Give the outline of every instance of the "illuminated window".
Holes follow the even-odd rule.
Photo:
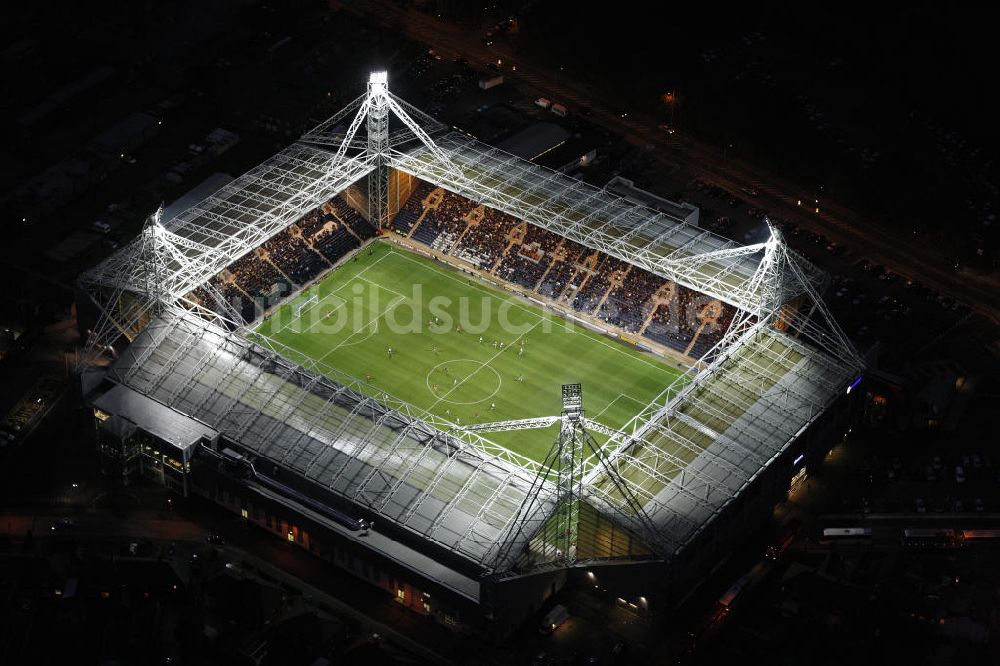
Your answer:
[[[247,519],[248,519],[249,515],[248,516],[248,511],[245,507],[241,509],[241,514],[242,518]]]
[[[287,540],[294,543],[295,539],[294,534],[292,530],[287,531]]]
[[[405,601],[405,589],[403,588],[398,588],[396,592],[397,599],[400,601]]]

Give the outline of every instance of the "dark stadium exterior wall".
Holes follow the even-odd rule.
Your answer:
[[[277,538],[288,541],[333,565],[371,584],[411,611],[431,617],[441,624],[456,630],[488,633],[493,625],[484,607],[450,591],[431,580],[424,578],[393,561],[344,538],[336,532],[304,515],[293,507],[260,494],[215,469],[203,459],[198,459],[193,467],[192,486],[193,493],[234,513],[250,524],[270,532]]]

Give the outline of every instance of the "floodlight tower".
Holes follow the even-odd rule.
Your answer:
[[[542,567],[571,567],[582,561],[578,552],[578,536],[580,532],[580,504],[587,495],[588,474],[599,468],[603,470],[626,508],[609,506],[609,510],[618,514],[623,523],[643,535],[649,534],[650,520],[627,483],[610,462],[604,449],[596,442],[591,433],[596,432],[610,436],[625,437],[621,433],[585,417],[581,384],[562,385],[562,415],[478,424],[463,429],[470,431],[512,431],[547,427],[559,423],[559,433],[540,468],[510,529],[513,534],[530,536],[532,544],[529,548],[529,563],[522,565],[523,571]],[[519,538],[501,540],[494,560],[495,564],[506,562],[511,555],[511,547]],[[555,507],[551,514],[539,510],[542,505],[551,501]]]
[[[140,264],[146,269],[141,273],[143,285],[143,294],[148,300],[152,304],[150,314],[154,316],[162,312],[165,296],[163,292],[162,277],[162,262],[159,256],[159,237],[163,229],[162,222],[163,206],[162,203],[144,225],[141,234]]]
[[[368,175],[368,189],[369,221],[377,230],[388,226],[388,169],[386,165],[389,146],[389,133],[388,129],[390,105],[386,71],[371,72],[368,85],[369,106],[367,116],[367,148],[368,154],[375,164],[375,169]]]
[[[86,273],[81,278],[80,283],[89,294],[92,301],[103,313],[87,339],[83,353],[76,364],[81,368],[93,364],[95,360],[106,352],[115,353],[111,344],[121,336],[130,340],[142,330],[149,321],[160,313],[168,296],[164,292],[162,282],[166,250],[162,239],[163,229],[161,222],[163,209],[162,204],[146,221],[138,238],[138,246],[136,252],[120,270],[117,282],[113,285],[90,284]]]
[[[557,559],[563,560],[567,565],[571,563],[574,557],[576,541],[575,537],[579,511],[579,500],[582,493],[582,467],[584,448],[587,435],[584,425],[584,413],[582,397],[582,386],[578,384],[562,385],[562,416],[560,424],[560,432],[556,445],[559,464],[557,471],[557,487],[558,505],[556,521]]]

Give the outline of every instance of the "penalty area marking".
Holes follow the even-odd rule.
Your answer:
[[[317,307],[328,298],[335,295],[349,285],[355,279],[359,278],[369,270],[373,268],[384,259],[392,253],[389,247],[390,251],[384,254],[340,285],[321,297],[317,303],[298,316],[293,318],[289,323],[277,331],[272,333],[272,335],[278,335],[292,325],[297,319],[301,319],[301,314],[309,312]],[[331,278],[347,265],[348,264],[332,269],[323,277],[311,286],[320,289]],[[300,300],[308,297],[301,291],[296,297],[282,304],[280,308],[292,307]],[[338,299],[343,301],[336,309],[347,303],[347,300],[337,296]]]
[[[384,311],[377,315],[374,319],[359,330],[354,332],[337,345],[332,348],[316,361],[321,363],[336,350],[342,347],[355,345],[366,341],[374,335],[373,329],[377,329],[377,322],[404,299],[402,298],[395,298]],[[352,338],[366,328],[370,329],[368,336],[360,340],[353,342],[347,342]]]
[[[595,421],[599,421],[600,417],[614,405],[618,400],[623,398],[631,401],[644,407],[648,406],[649,402],[644,402],[625,393],[620,393],[612,400],[599,412],[590,418]]]

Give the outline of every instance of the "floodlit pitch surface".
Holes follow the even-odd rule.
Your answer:
[[[680,374],[680,370],[530,305],[520,298],[491,288],[476,279],[381,241],[280,307],[258,326],[257,331],[414,405],[456,423],[468,424],[560,414],[562,383],[582,383],[588,416],[611,427],[621,428]],[[546,429],[483,433],[488,439],[530,458],[542,461],[558,433],[555,426]],[[315,293],[320,297],[295,316],[295,306]]]

